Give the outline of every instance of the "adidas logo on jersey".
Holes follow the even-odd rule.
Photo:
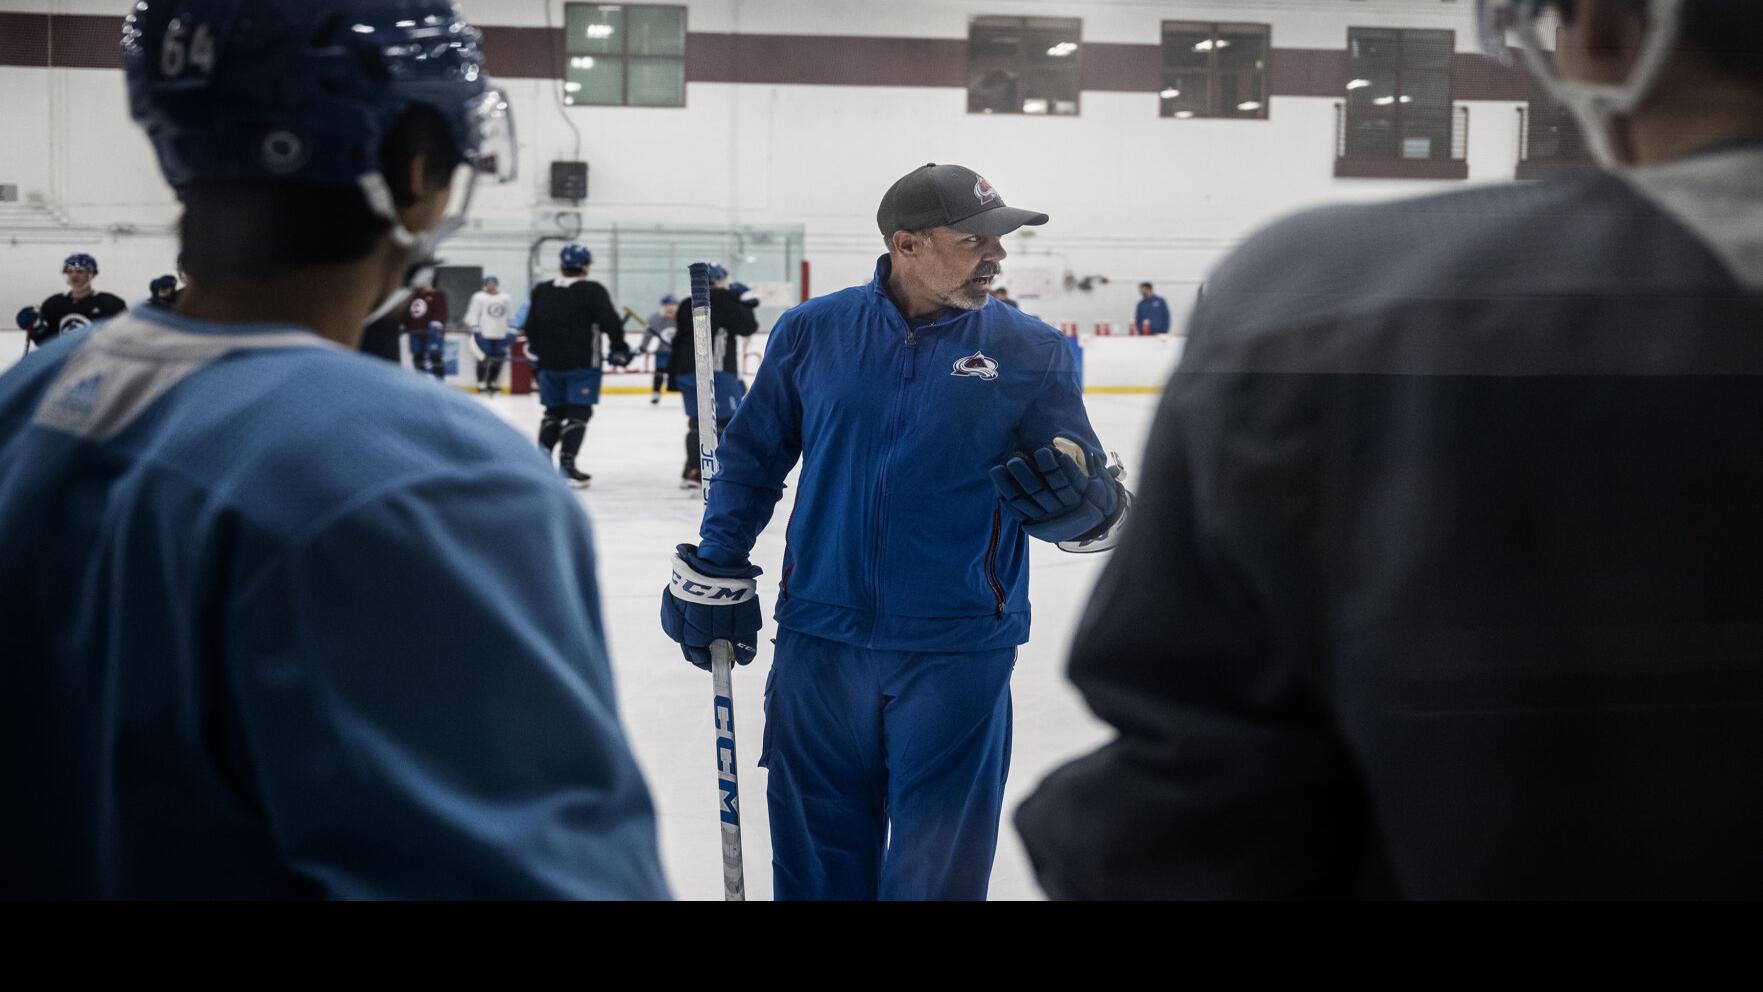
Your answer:
[[[999,378],[999,367],[996,361],[977,351],[973,355],[958,359],[953,366],[952,375],[959,377],[975,377],[987,381]]]
[[[96,408],[103,381],[103,374],[94,374],[75,383],[55,398],[55,404],[59,412],[72,417],[81,418],[89,417]]]

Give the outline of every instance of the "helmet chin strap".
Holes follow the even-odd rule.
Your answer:
[[[455,171],[452,186],[457,192],[463,184],[462,200],[458,211],[450,213],[433,228],[419,234],[405,227],[399,215],[388,183],[380,172],[368,172],[357,179],[369,209],[392,225],[388,235],[395,244],[407,250],[408,260],[402,284],[373,309],[363,322],[364,326],[380,320],[404,302],[418,286],[430,283],[440,262],[436,255],[439,245],[464,226],[475,185],[475,172],[469,165],[461,164]]]
[[[1619,84],[1590,83],[1562,78],[1550,62],[1538,30],[1537,17],[1521,17],[1515,25],[1529,69],[1553,98],[1567,107],[1578,122],[1594,158],[1602,168],[1615,169],[1628,165],[1617,138],[1618,119],[1636,112],[1650,96],[1678,40],[1683,0],[1648,0],[1649,21],[1642,48],[1626,80]]]

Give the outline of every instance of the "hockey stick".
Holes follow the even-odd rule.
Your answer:
[[[710,644],[714,689],[713,708],[716,729],[723,878],[726,901],[745,901],[732,688],[733,647],[727,640],[716,640]],[[713,356],[708,269],[707,263],[693,263],[690,267],[694,354],[696,359],[697,411],[700,446],[700,472],[704,499],[707,507],[717,467]]]

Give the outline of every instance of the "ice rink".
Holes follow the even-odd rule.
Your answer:
[[[686,420],[677,393],[652,406],[648,396],[606,395],[590,427],[579,463],[594,481],[578,498],[595,525],[601,587],[622,714],[658,807],[663,862],[677,898],[722,899],[710,677],[687,664],[658,627],[659,600],[673,544],[694,540],[702,505],[698,492],[677,489]],[[1014,679],[1015,734],[1008,797],[990,894],[993,900],[1042,899],[1009,816],[1050,768],[1103,742],[1109,733],[1086,709],[1063,676],[1067,646],[1105,556],[1070,555],[1034,541],[1031,592],[1035,616],[1032,640],[1021,649]],[[762,727],[761,693],[776,627],[769,617],[783,550],[785,512],[780,512],[759,541],[752,558],[766,571],[760,587],[768,614],[758,659],[736,672],[735,689],[747,891],[751,899],[769,899],[771,884],[764,770],[757,767]],[[1123,456],[1131,483],[1157,399],[1150,395],[1092,395],[1086,398],[1091,419],[1103,443]],[[535,396],[473,397],[529,438],[535,437],[541,413]],[[793,474],[784,500],[793,499]]]

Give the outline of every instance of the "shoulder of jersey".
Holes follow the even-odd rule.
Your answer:
[[[825,295],[815,297],[794,306],[785,312],[784,316],[793,322],[829,315],[836,316],[848,313],[853,309],[864,305],[872,291],[868,286],[854,286]]]
[[[1020,331],[1030,334],[1044,334],[1056,338],[1063,337],[1058,330],[1039,318],[1028,314],[1015,307],[996,302],[988,302],[981,311],[982,318],[1015,326]]]

